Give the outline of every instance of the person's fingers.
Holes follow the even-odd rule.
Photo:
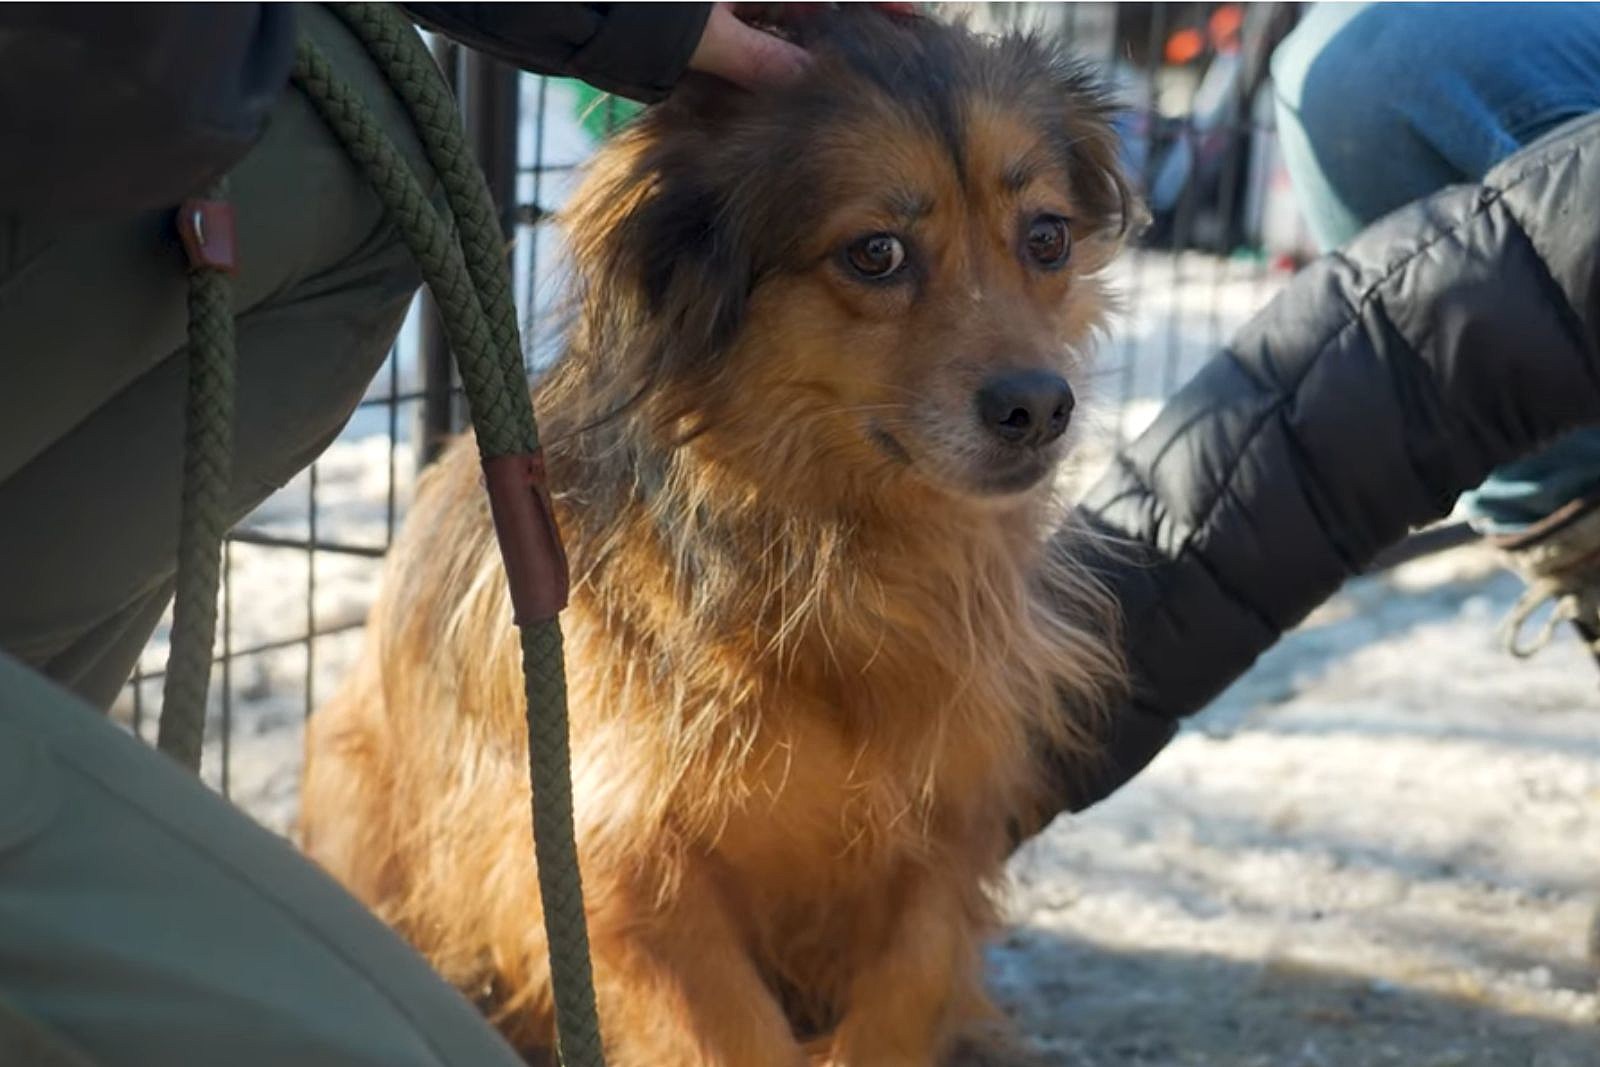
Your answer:
[[[818,3],[764,4],[754,3],[719,3],[714,5],[700,42],[689,64],[692,69],[717,76],[746,89],[786,83],[795,79],[805,70],[810,58],[802,48],[746,23],[744,19],[773,23],[800,20],[818,13],[831,5]],[[890,14],[914,17],[918,12],[916,3],[879,2],[869,5]]]
[[[729,14],[729,42],[734,45],[725,77],[746,88],[755,88],[764,85],[785,83],[799,76],[810,61],[809,55],[798,46],[747,24]]]
[[[779,3],[738,2],[729,4],[734,14],[744,21],[751,22],[781,23],[805,18],[829,8],[831,4],[810,2]]]
[[[810,59],[802,48],[743,23],[726,5],[718,4],[713,8],[700,43],[688,65],[695,70],[715,75],[747,89],[791,81],[805,69]]]
[[[782,3],[734,3],[730,5],[740,17],[773,22],[782,22],[790,19],[807,17],[833,8],[836,4],[816,2],[786,2]],[[916,15],[919,4],[912,2],[871,2],[861,5],[892,14],[905,15]]]
[[[746,21],[780,24],[800,21],[826,11],[836,6],[831,3],[808,2],[768,3],[741,2],[729,5],[738,17]],[[910,2],[871,2],[863,5],[888,14],[907,16],[918,15],[918,4]]]

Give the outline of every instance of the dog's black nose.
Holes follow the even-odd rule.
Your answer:
[[[1068,425],[1075,401],[1070,385],[1059,375],[1043,370],[1008,371],[994,376],[980,387],[976,395],[979,418],[987,429],[1005,442],[1031,447],[1041,447],[1059,438]]]

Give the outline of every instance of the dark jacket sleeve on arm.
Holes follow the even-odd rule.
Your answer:
[[[1600,115],[1576,121],[1508,159],[1476,186],[1449,189],[1377,222],[1346,248],[1308,267],[1167,405],[1152,427],[1124,449],[1081,507],[1079,519],[1113,543],[1065,539],[1063,547],[1103,575],[1124,608],[1133,697],[1111,721],[1108,757],[1096,768],[1061,770],[1061,805],[1076,809],[1097,802],[1143,768],[1171,737],[1180,719],[1206,706],[1281,636],[1411,529],[1447,515],[1459,494],[1480,484],[1490,471],[1600,416]]]
[[[663,99],[683,74],[709,18],[711,4],[627,3],[409,3],[401,5],[420,25],[536,73],[578,78],[602,90],[644,102]]]
[[[172,205],[228,170],[254,144],[288,79],[294,56],[296,16],[294,4],[116,4],[0,3],[0,212],[45,212],[81,215],[130,211]]]

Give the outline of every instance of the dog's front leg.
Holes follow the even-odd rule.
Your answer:
[[[642,917],[630,909],[620,909],[613,922],[604,913],[591,915],[591,935],[597,995],[611,1067],[805,1067],[807,1061],[781,1009],[756,970],[714,883],[690,870],[671,903]]]
[[[988,1011],[981,987],[978,951],[979,926],[973,908],[963,901],[958,890],[926,876],[908,887],[908,897],[883,951],[857,973],[850,985],[848,1010],[836,1034],[827,1067],[932,1067],[940,1060],[956,1029]]]

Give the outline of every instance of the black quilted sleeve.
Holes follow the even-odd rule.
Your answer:
[[[1123,449],[1076,517],[1105,540],[1063,537],[1062,546],[1104,577],[1123,606],[1133,694],[1110,724],[1104,761],[1090,767],[1060,768],[1061,804],[1076,809],[1095,803],[1144,767],[1169,740],[1181,718],[1203,708],[1288,630],[1411,529],[1447,515],[1458,495],[1480,483],[1492,469],[1600,416],[1600,272],[1600,117],[1578,120],[1505,161],[1479,185],[1449,189],[1377,222],[1345,248],[1308,267],[1170,402],[1149,430]]]

